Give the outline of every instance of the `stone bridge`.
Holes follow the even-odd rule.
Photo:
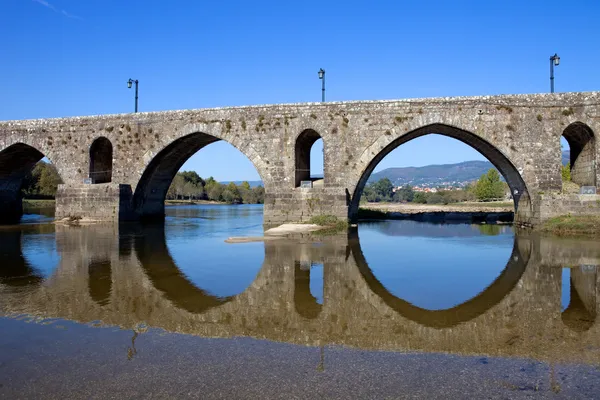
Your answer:
[[[37,277],[20,249],[21,231],[1,231],[0,252],[12,262],[0,269],[0,315],[28,315],[36,319],[61,318],[85,323],[94,321],[140,332],[141,323],[171,331],[207,337],[246,336],[311,346],[339,345],[378,350],[443,352],[470,355],[512,356],[550,362],[600,362],[600,320],[596,316],[600,301],[600,250],[595,243],[533,236],[517,236],[505,270],[475,297],[447,310],[425,310],[390,293],[371,271],[354,233],[327,238],[318,243],[309,238],[266,242],[264,262],[254,281],[240,294],[225,298],[216,297],[189,281],[171,259],[162,228],[112,227],[92,226],[75,228],[57,226],[56,248],[60,257],[56,269],[46,278]],[[323,264],[323,302],[318,302],[309,289],[310,264]],[[566,310],[561,309],[562,267],[571,267],[570,302]]]
[[[381,159],[403,143],[424,135],[435,133],[458,139],[479,151],[495,165],[509,184],[514,198],[517,221],[532,225],[560,213],[583,214],[600,213],[596,195],[561,195],[561,135],[570,143],[572,180],[580,185],[597,186],[599,179],[595,135],[600,129],[600,92],[579,93],[516,95],[257,106],[20,121],[0,122],[0,216],[7,222],[18,220],[22,211],[19,189],[23,178],[36,162],[45,156],[55,165],[63,181],[57,195],[56,215],[126,220],[163,216],[165,196],[173,177],[186,160],[204,146],[219,140],[227,141],[251,160],[263,181],[266,193],[264,210],[265,224],[308,220],[312,215],[329,214],[352,219],[356,217],[361,193],[370,174]],[[301,182],[310,180],[310,148],[321,137],[324,144],[324,178],[321,185],[310,188],[301,187]]]

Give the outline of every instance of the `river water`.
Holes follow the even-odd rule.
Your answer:
[[[51,224],[51,215],[26,215],[21,225],[0,228],[0,398],[511,398],[600,398],[600,324],[595,317],[600,304],[599,285],[600,246],[593,240],[556,238],[517,231],[506,225],[433,224],[409,221],[360,222],[357,229],[330,236],[303,235],[264,242],[227,244],[224,240],[232,236],[262,236],[262,206],[197,205],[168,207],[164,224],[64,226]]]

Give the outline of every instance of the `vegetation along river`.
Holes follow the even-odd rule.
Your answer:
[[[21,225],[0,227],[0,398],[420,398],[596,398],[600,386],[599,247],[594,240],[552,237],[515,229],[509,225],[435,224],[408,220],[364,221],[347,232],[328,235],[300,235],[261,242],[226,244],[228,236],[262,236],[262,205],[191,205],[167,207],[166,222],[158,224],[64,226],[51,223],[52,215],[39,210],[24,216]]]

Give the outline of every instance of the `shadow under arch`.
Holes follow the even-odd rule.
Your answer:
[[[416,306],[409,302],[394,296],[375,276],[369,267],[360,245],[357,231],[353,230],[349,235],[349,252],[354,258],[360,272],[369,288],[387,305],[403,317],[425,326],[441,329],[452,327],[481,315],[497,304],[509,294],[520,280],[528,264],[531,252],[531,243],[527,242],[524,248],[520,248],[516,235],[512,253],[505,268],[499,276],[486,288],[476,296],[452,308],[441,310],[429,310]]]
[[[428,125],[418,128],[403,135],[393,141],[373,157],[362,173],[352,195],[349,206],[349,219],[356,220],[358,211],[360,198],[367,181],[374,169],[385,156],[401,145],[416,138],[430,134],[439,134],[456,139],[470,146],[479,152],[489,160],[499,171],[505,179],[511,190],[513,197],[515,212],[517,211],[521,197],[525,200],[529,198],[526,185],[523,179],[517,169],[507,157],[498,149],[490,143],[482,138],[468,131],[453,126],[437,123]],[[529,206],[529,201],[524,201],[522,205]]]
[[[133,211],[141,219],[158,218],[164,218],[165,210],[164,204],[169,187],[177,172],[190,157],[207,145],[218,141],[225,140],[202,132],[194,132],[173,141],[158,153],[154,157],[146,167],[135,189],[133,196]],[[265,180],[259,168],[250,159],[264,184]],[[231,143],[227,142],[247,157],[249,157]]]
[[[21,188],[25,177],[45,155],[37,149],[27,144],[19,142],[0,150],[0,223],[18,223],[23,213]]]
[[[582,186],[596,186],[596,152],[595,135],[591,128],[587,125],[578,121],[570,124],[564,129],[562,135],[569,144],[570,152],[570,158],[569,162],[571,173],[571,180],[576,183]]]
[[[143,269],[155,288],[164,294],[175,306],[191,313],[198,314],[231,301],[235,296],[221,298],[210,294],[190,282],[179,269],[171,256],[167,246],[164,228],[164,224],[150,224],[136,226],[137,230],[129,226],[129,232],[121,234],[132,237],[134,250]]]

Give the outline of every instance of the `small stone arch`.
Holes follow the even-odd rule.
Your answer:
[[[92,184],[110,183],[112,179],[113,151],[112,143],[105,137],[96,138],[90,147],[89,176]]]
[[[311,176],[311,171],[310,167],[311,163],[311,149],[315,142],[323,138],[315,130],[309,129],[305,129],[297,138],[295,144],[295,182],[294,187],[300,187],[302,181],[310,181],[314,180]]]
[[[366,149],[360,157],[359,172],[357,184],[352,188],[352,195],[349,199],[349,220],[355,220],[357,216],[360,197],[369,177],[379,162],[389,153],[401,145],[409,141],[428,134],[439,134],[456,139],[470,146],[479,152],[489,160],[505,179],[511,190],[515,208],[515,213],[519,210],[519,206],[531,207],[528,191],[520,172],[502,151],[478,135],[463,129],[445,124],[435,123],[418,128],[404,134],[390,141],[389,136],[384,134],[372,145]],[[524,215],[528,215],[527,210],[520,210]],[[388,143],[383,148],[379,147],[381,143]]]
[[[596,153],[595,136],[591,128],[587,125],[581,122],[574,122],[565,128],[562,135],[568,143],[570,148],[570,158],[571,180],[576,183],[582,186],[596,186]]]

